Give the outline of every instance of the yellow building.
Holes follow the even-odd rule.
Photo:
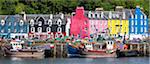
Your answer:
[[[129,31],[129,21],[127,20],[108,20],[108,27],[110,31],[110,35],[113,36],[118,36],[118,34],[123,35],[126,33],[127,35]]]

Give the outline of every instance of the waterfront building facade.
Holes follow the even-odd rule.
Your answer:
[[[121,8],[118,10],[116,8],[116,11],[109,11],[109,14],[108,19],[109,17],[108,22],[108,27],[110,32],[110,36],[116,37],[119,36],[124,36],[124,35],[128,36],[129,32],[129,23],[128,19],[130,14],[130,10],[125,9]]]
[[[89,30],[90,36],[96,37],[101,34],[106,32],[106,30],[108,27],[107,20],[108,22],[107,17],[104,16],[104,11],[96,10],[94,11],[85,11],[85,16],[87,16],[89,20]]]
[[[84,11],[85,12],[83,7],[77,7],[75,13],[75,15],[71,17],[71,21],[70,30],[70,35],[76,37],[83,38],[90,37],[90,35],[89,30],[90,32],[89,27],[89,19],[84,15]]]
[[[19,15],[1,15],[0,17],[1,21],[0,28],[0,34],[1,38],[5,38],[5,39],[10,38],[14,38],[21,39],[29,37],[28,36],[28,29],[27,31],[28,27],[28,21],[27,23],[24,17],[24,14],[23,16]]]
[[[147,37],[148,35],[148,20],[147,16],[143,13],[139,6],[135,7],[137,8],[132,12],[132,14],[129,19],[129,29],[130,39],[136,38],[140,38],[140,39],[144,37]]]
[[[31,39],[37,37],[39,39],[53,38],[51,39],[59,37],[64,37],[66,35],[66,31],[65,31],[67,19],[66,18],[64,15],[65,14],[60,13],[62,14],[52,15],[54,14],[46,15],[39,15],[41,14],[37,15],[27,15],[27,18],[30,24],[29,27],[29,38]]]

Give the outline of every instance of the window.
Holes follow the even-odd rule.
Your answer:
[[[17,24],[17,22],[15,22],[14,25],[15,27]]]
[[[144,21],[144,25],[146,25],[147,24],[145,19]]]
[[[137,27],[135,27],[135,33],[137,33],[138,29],[137,31]]]
[[[135,25],[137,25],[137,20],[135,18]]]
[[[89,11],[88,16],[90,19],[92,16],[91,11]]]
[[[8,33],[12,32],[10,31],[12,30],[8,29]]]
[[[55,38],[58,38],[59,36],[57,32],[55,35]]]
[[[96,13],[95,15],[93,12],[93,18],[95,18]]]
[[[4,33],[4,29],[3,30],[2,28],[1,33]]]
[[[143,32],[143,27],[141,27],[141,32]]]
[[[52,26],[52,20],[48,20],[48,25],[51,26]]]
[[[147,32],[147,30],[145,26],[145,31],[143,32]]]
[[[42,21],[39,21],[38,24],[38,26],[42,26]]]
[[[62,32],[62,31],[61,27],[58,27],[57,30],[57,32]]]
[[[135,19],[137,19],[137,15],[135,15]]]
[[[141,19],[141,25],[143,25],[143,21]]]
[[[134,25],[134,20],[131,20],[132,23],[130,24]]]
[[[34,26],[34,20],[32,18],[30,21],[30,25],[33,26]]]
[[[17,29],[14,29],[14,33],[18,32],[17,31]]]
[[[35,27],[31,27],[31,32],[35,32]]]
[[[1,20],[1,24],[2,26],[5,25],[5,21],[3,20]]]
[[[59,19],[58,18],[57,25],[60,26],[62,25],[62,21]]]
[[[23,20],[20,20],[20,25],[21,27],[24,23]]]
[[[146,15],[145,14],[144,19],[147,19]]]
[[[110,20],[112,18],[112,14],[110,10],[109,15]]]
[[[105,13],[101,12],[101,18],[103,18],[104,14]]]
[[[51,32],[51,28],[49,27],[48,26],[46,30],[48,31],[46,32]]]
[[[132,19],[135,17],[132,15],[131,18]]]
[[[42,31],[42,27],[38,27],[38,32],[41,33]]]
[[[143,19],[143,15],[141,15],[141,19]]]
[[[20,32],[23,33],[23,29],[21,29]]]
[[[132,30],[133,33],[134,31],[134,27],[133,26],[131,30]]]

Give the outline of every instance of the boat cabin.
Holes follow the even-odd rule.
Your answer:
[[[11,46],[12,46],[12,50],[15,50],[22,49],[22,46],[20,42],[10,42]]]
[[[107,41],[106,42],[106,49],[111,50],[115,48],[115,46],[114,48],[115,44],[113,40],[109,40]]]
[[[85,46],[87,50],[93,50],[93,45],[88,43],[86,43]]]

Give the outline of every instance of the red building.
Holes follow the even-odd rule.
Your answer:
[[[75,15],[71,17],[71,23],[70,34],[74,36],[75,37],[76,37],[80,36],[81,38],[90,37],[89,30],[89,19],[85,16],[84,15],[84,8],[82,7],[77,7],[76,10]]]

